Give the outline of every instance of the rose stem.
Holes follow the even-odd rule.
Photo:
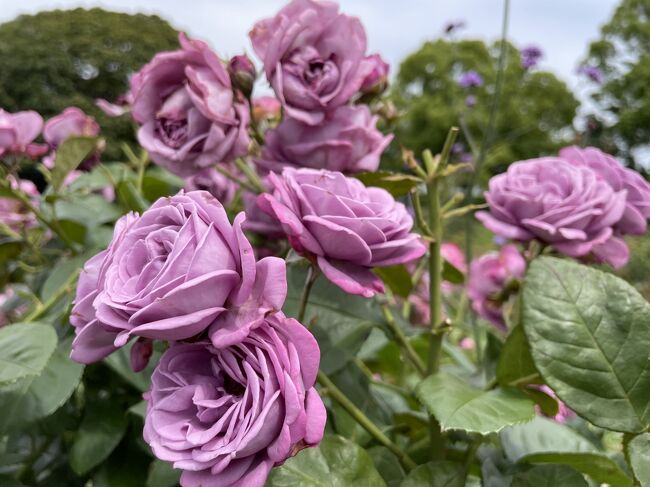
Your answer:
[[[452,127],[448,133],[439,161],[434,161],[431,152],[427,150],[423,154],[424,161],[429,173],[428,177],[427,188],[429,208],[429,227],[432,232],[433,241],[429,244],[430,312],[430,343],[427,361],[427,375],[437,373],[439,367],[443,336],[442,329],[442,295],[441,291],[442,277],[442,267],[441,246],[443,235],[442,217],[440,206],[440,190],[439,186],[441,178],[437,171],[443,170],[447,163],[452,147],[459,131],[456,127]],[[430,414],[430,436],[431,452],[433,459],[441,459],[444,453],[441,429],[437,419]]]
[[[411,470],[417,466],[413,460],[400,448],[395,444],[358,408],[347,397],[331,380],[321,369],[318,373],[318,383],[323,387],[327,389],[327,394],[342,406],[345,411],[367,431],[372,436],[380,443],[393,452],[407,470]],[[302,322],[305,312],[311,290],[319,275],[318,269],[311,265],[305,284],[301,299],[300,310],[298,314],[298,321]]]
[[[256,190],[255,192],[259,193],[263,193],[267,192],[267,188],[266,188],[257,174],[254,169],[249,166],[247,162],[240,158],[234,160],[236,166],[246,177],[250,183]]]
[[[382,305],[383,314],[387,324],[393,334],[395,340],[402,349],[406,357],[421,376],[426,376],[426,367],[416,352],[411,345],[400,326],[396,323],[393,315],[387,305]]]
[[[57,303],[59,299],[69,292],[70,292],[76,281],[82,269],[77,269],[65,282],[62,286],[60,286],[56,293],[51,296],[46,302],[38,305],[35,309],[21,320],[27,322],[32,322],[39,318],[50,309],[53,305]]]

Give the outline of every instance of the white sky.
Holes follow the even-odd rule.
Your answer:
[[[396,72],[399,61],[416,49],[426,40],[439,36],[445,23],[450,20],[464,20],[467,26],[461,37],[486,39],[490,41],[499,38],[503,0],[339,0],[343,12],[360,17],[367,29],[370,52],[380,52]],[[0,0],[0,22],[11,20],[19,14],[61,8],[100,6],[107,9],[126,12],[156,13],[166,19],[175,27],[186,31],[191,35],[208,41],[217,52],[224,56],[236,54],[245,49],[251,53],[247,33],[256,20],[273,14],[284,4],[283,0],[19,0]],[[543,49],[545,56],[541,66],[555,72],[579,93],[583,84],[574,72],[585,52],[589,42],[598,36],[599,28],[611,15],[618,0],[511,0],[510,39],[520,46],[535,44]]]

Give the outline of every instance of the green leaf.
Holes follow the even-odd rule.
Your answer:
[[[538,416],[531,422],[506,428],[500,432],[502,446],[507,457],[510,461],[515,462],[526,456],[539,453],[552,453],[565,452],[574,453],[578,452],[597,453],[597,449],[592,443],[569,427],[546,418]]]
[[[507,338],[499,356],[496,372],[496,376],[499,384],[504,385],[523,385],[541,382],[539,374],[534,364],[525,334],[522,326],[519,325],[514,327]]]
[[[128,409],[128,412],[140,417],[144,420],[146,415],[147,406],[147,402],[144,400],[142,400],[132,406]]]
[[[42,372],[37,376],[29,376],[0,391],[0,409],[8,414],[0,417],[0,432],[8,428],[16,429],[51,415],[65,403],[73,393],[80,381],[84,366],[71,361],[69,357],[71,338],[60,344],[52,354]]]
[[[119,443],[125,433],[127,422],[123,411],[108,401],[98,401],[88,405],[82,422],[70,451],[70,464],[74,472],[80,475],[84,475],[107,458]]]
[[[534,466],[526,471],[515,474],[510,485],[512,487],[587,487],[588,485],[582,475],[571,468],[563,465],[545,465],[543,466]]]
[[[140,194],[131,180],[123,180],[117,184],[116,192],[118,200],[125,210],[130,211],[134,211],[140,213],[144,212],[150,205],[145,199],[142,194]]]
[[[527,274],[523,295],[523,324],[536,366],[546,381],[567,406],[597,426],[622,432],[640,432],[650,426],[650,361],[647,354],[650,349],[650,306],[633,287],[615,276],[570,261],[542,256],[532,263]]]
[[[630,463],[637,481],[638,480],[642,487],[646,487],[650,486],[650,433],[644,433],[633,438],[628,445],[628,450],[630,461]]]
[[[3,238],[0,242],[0,264],[2,264],[16,258],[20,253],[23,247],[23,243],[17,240],[5,239]]]
[[[174,469],[170,463],[156,459],[157,460],[152,461],[149,468],[147,479],[145,487],[173,487],[179,484],[180,478],[182,471],[178,469]]]
[[[376,468],[386,483],[387,487],[399,487],[399,486],[406,475],[397,457],[385,447],[381,446],[376,446],[366,450],[371,457]]]
[[[26,486],[11,476],[9,475],[0,475],[0,485],[4,487],[24,487]]]
[[[184,180],[157,166],[149,168],[143,178],[143,183],[142,187],[145,198],[150,201],[156,201],[158,198],[175,194],[184,186]]]
[[[367,338],[373,326],[384,320],[376,301],[345,293],[321,275],[313,286],[305,316],[304,325],[314,322],[311,330],[318,341],[321,351],[321,369],[329,375],[344,367],[357,353]],[[288,296],[283,309],[287,315],[295,317],[298,311],[303,288],[305,283],[306,271],[305,266],[291,265],[287,268]]]
[[[464,283],[465,279],[463,272],[456,267],[447,260],[443,260],[442,278],[449,283],[459,285]]]
[[[388,191],[395,197],[400,197],[408,194],[410,190],[414,188],[421,182],[419,178],[407,174],[397,173],[386,171],[376,171],[372,172],[365,172],[356,174],[355,177],[363,182],[367,186],[379,187]]]
[[[619,487],[631,487],[633,482],[620,468],[616,462],[602,454],[594,453],[579,453],[565,452],[563,453],[540,453],[527,456],[521,459],[520,462],[533,463],[538,463],[561,464],[569,466],[578,471],[589,476],[599,483],[605,483]]]
[[[403,298],[408,297],[412,290],[413,286],[411,275],[404,265],[394,265],[396,266],[380,267],[375,269],[374,271],[390,289],[394,294]]]
[[[446,461],[432,462],[419,466],[410,472],[399,487],[462,487],[465,485],[464,472],[461,465]]]
[[[132,341],[129,345],[121,348],[104,359],[104,362],[127,382],[140,391],[146,393],[150,388],[151,375],[160,355],[156,350],[150,360],[146,369],[138,373],[133,372],[130,365],[130,349],[136,341]]]
[[[524,389],[524,391],[539,407],[545,416],[549,417],[553,417],[558,414],[559,410],[559,404],[556,399],[550,396],[546,393],[540,390],[530,388]]]
[[[87,260],[94,255],[94,253],[88,252],[70,259],[63,260],[54,265],[40,289],[40,298],[42,301],[46,301],[56,294],[74,272],[82,268]]]
[[[442,430],[452,429],[485,434],[499,431],[507,426],[528,421],[534,418],[534,403],[521,392],[512,388],[497,389],[486,391],[472,388],[459,378],[445,373],[438,373],[423,380],[416,388],[416,394],[421,403],[425,405],[428,411],[436,417],[440,423]]]
[[[14,381],[29,376],[39,375],[57,346],[57,336],[53,327],[49,325],[40,323],[17,323],[0,328],[0,384]]]
[[[55,165],[51,172],[52,180],[52,185],[57,192],[61,187],[65,178],[71,171],[76,169],[97,147],[98,139],[94,137],[71,137],[67,139],[57,148],[56,153]]]
[[[59,219],[58,222],[64,234],[72,240],[73,242],[83,244],[85,241],[87,230],[86,226],[76,221],[72,220],[63,219]]]
[[[354,443],[339,436],[326,435],[318,447],[305,449],[272,471],[266,485],[268,487],[341,487],[345,486],[364,487],[383,487],[387,485],[375,468],[371,458],[366,451]]]

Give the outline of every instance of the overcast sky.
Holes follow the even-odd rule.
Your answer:
[[[370,51],[379,53],[395,67],[403,57],[417,48],[426,40],[439,36],[445,23],[451,20],[464,20],[467,25],[461,36],[491,40],[497,39],[500,31],[503,0],[339,0],[344,12],[360,17],[367,29]],[[0,22],[8,21],[20,14],[62,8],[100,6],[113,11],[155,13],[166,19],[175,27],[207,41],[223,56],[238,54],[242,49],[251,50],[246,34],[256,20],[273,14],[286,2],[281,0],[31,0],[0,0]],[[511,0],[510,39],[520,46],[535,44],[544,50],[543,68],[553,70],[579,92],[583,84],[575,72],[589,42],[598,36],[600,26],[610,17],[618,0]]]

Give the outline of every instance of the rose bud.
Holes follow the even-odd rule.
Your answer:
[[[39,144],[33,142],[41,132],[43,127],[43,119],[36,111],[25,111],[13,113],[13,114],[0,109],[0,157],[9,154],[24,156],[35,158],[42,156],[48,151],[48,146],[44,144]]]
[[[245,55],[238,55],[231,58],[228,66],[228,70],[232,84],[242,92],[246,98],[250,98],[257,75],[255,67],[252,61]]]
[[[389,64],[382,59],[379,54],[374,54],[366,57],[367,60],[373,63],[372,71],[366,76],[361,86],[360,91],[365,94],[371,94],[378,95],[384,92],[388,86],[388,77],[390,68]]]

